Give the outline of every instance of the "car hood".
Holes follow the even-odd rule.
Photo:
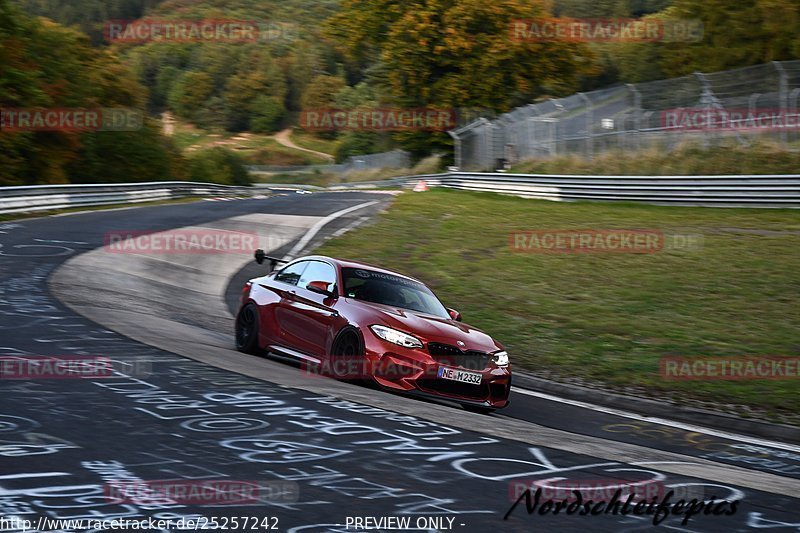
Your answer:
[[[438,342],[460,347],[465,350],[474,350],[486,352],[501,350],[502,346],[495,342],[489,335],[462,322],[457,322],[451,319],[441,318],[409,310],[370,302],[359,301],[350,299],[349,303],[369,311],[373,318],[371,322],[362,326],[382,324],[414,335],[427,342]],[[465,346],[457,345],[458,341],[463,342]]]

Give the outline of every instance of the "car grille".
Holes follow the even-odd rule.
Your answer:
[[[488,388],[486,384],[476,385],[441,379],[421,379],[417,381],[417,385],[421,390],[438,394],[478,400],[484,400],[488,395]]]
[[[450,366],[462,368],[466,370],[481,371],[488,367],[490,356],[484,352],[469,350],[464,351],[455,346],[441,343],[428,343],[428,353],[438,362]]]

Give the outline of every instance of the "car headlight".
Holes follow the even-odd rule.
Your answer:
[[[493,355],[492,359],[496,365],[500,367],[504,367],[509,365],[509,357],[506,351],[502,351]]]
[[[373,325],[370,328],[375,335],[384,340],[391,343],[408,348],[422,348],[423,344],[420,340],[413,336],[402,332],[395,329],[380,325]]]

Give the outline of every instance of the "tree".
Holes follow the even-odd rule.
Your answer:
[[[220,147],[216,147],[199,153],[190,159],[189,166],[189,174],[192,181],[230,185],[247,186],[252,183],[250,176],[240,156],[230,150]]]
[[[253,103],[253,117],[250,122],[251,130],[260,133],[268,133],[278,131],[286,114],[286,110],[281,100],[272,96],[260,96],[255,99]]]
[[[313,79],[306,89],[301,99],[301,105],[303,109],[319,109],[332,107],[338,93],[346,87],[346,83],[341,78],[328,75],[321,75]]]
[[[485,107],[503,112],[516,105],[529,102],[541,93],[562,94],[574,89],[582,75],[592,72],[592,56],[587,47],[577,43],[536,41],[515,38],[511,31],[511,21],[540,18],[548,14],[544,3],[526,0],[368,0],[343,0],[341,12],[327,22],[327,33],[353,61],[378,60],[385,64],[391,96],[398,105],[461,107]]]
[[[5,0],[0,0],[0,109],[19,108],[125,108],[142,112],[147,98],[147,90],[137,83],[134,75],[109,50],[93,48],[84,34],[43,19],[31,19]],[[132,132],[0,131],[0,185],[14,185],[149,179],[180,179],[180,158],[161,135],[157,127],[146,124],[140,130]]]
[[[676,0],[672,8],[664,11],[663,15],[683,19],[696,19],[703,23],[702,40],[694,43],[663,43],[655,45],[662,73],[666,77],[685,75],[696,71],[711,72],[758,64],[776,60],[788,60],[800,57],[800,4],[795,0],[739,0],[734,3],[723,0]]]
[[[204,72],[186,72],[178,78],[176,82],[173,84],[168,96],[168,102],[171,109],[179,116],[188,120],[195,120],[197,112],[203,109],[204,105],[212,95],[214,91],[214,85],[212,77],[208,74]]]

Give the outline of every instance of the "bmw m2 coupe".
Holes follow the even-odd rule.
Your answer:
[[[244,287],[235,325],[236,348],[245,353],[270,352],[300,360],[309,369],[343,380],[372,380],[385,389],[455,401],[472,411],[489,412],[507,406],[511,381],[509,358],[503,346],[481,331],[463,323],[457,311],[446,308],[428,287],[418,280],[389,270],[361,263],[320,256],[310,256],[297,259],[265,276],[249,280]],[[259,251],[255,253],[259,263],[269,258],[274,268],[278,262]]]

